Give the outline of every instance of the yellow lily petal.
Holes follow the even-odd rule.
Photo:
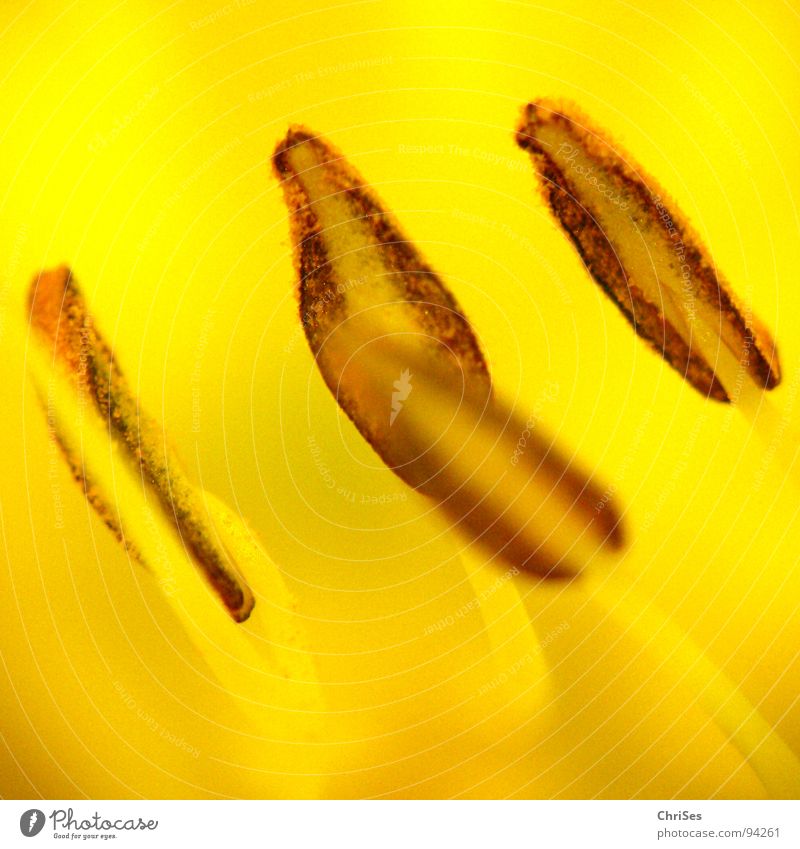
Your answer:
[[[694,694],[711,719],[736,748],[758,777],[770,798],[796,799],[800,794],[800,760],[746,697],[677,624],[662,613],[656,605],[643,599],[627,584],[623,584],[612,576],[598,580],[590,578],[587,589],[595,601],[608,611],[609,615],[624,622],[627,634],[641,641],[644,646],[652,642],[660,662]]]

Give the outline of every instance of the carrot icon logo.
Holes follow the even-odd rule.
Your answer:
[[[22,814],[20,818],[20,830],[22,834],[28,837],[36,836],[43,829],[45,822],[45,815],[40,809],[29,809]]]
[[[393,425],[398,415],[403,407],[403,403],[409,396],[412,389],[411,378],[411,374],[407,368],[401,372],[399,379],[393,382],[394,391],[392,394],[392,402],[390,418],[390,426]]]

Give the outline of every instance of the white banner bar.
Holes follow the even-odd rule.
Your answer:
[[[554,802],[528,801],[517,802],[333,801],[56,801],[0,801],[0,846],[31,846],[56,840],[61,845],[92,842],[131,847],[186,847],[191,845],[232,847],[291,847],[315,849],[425,849],[435,847],[487,849],[491,847],[651,847],[683,846],[758,847],[800,847],[800,803],[795,801],[605,802],[564,801]]]

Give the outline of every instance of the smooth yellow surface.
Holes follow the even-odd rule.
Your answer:
[[[26,377],[25,288],[36,269],[69,263],[135,391],[165,425],[194,479],[249,519],[293,591],[331,712],[323,739],[304,744],[297,769],[326,776],[290,780],[288,794],[684,797],[792,795],[798,778],[780,770],[764,783],[713,717],[689,656],[720,670],[796,754],[800,751],[800,587],[797,477],[737,411],[706,403],[642,344],[591,281],[537,196],[530,163],[511,138],[520,106],[532,97],[568,97],[621,141],[681,203],[734,287],[774,332],[781,350],[784,384],[770,396],[789,434],[800,427],[800,363],[797,210],[800,22],[789,4],[650,3],[277,3],[4,3],[0,9],[0,406],[4,460],[0,467],[0,714],[0,793],[20,797],[262,796],[280,785],[267,728],[254,727],[216,682],[155,583],[127,557],[91,510],[48,441],[46,423]],[[589,564],[591,581],[546,586],[520,576],[500,583],[512,623],[522,594],[538,638],[512,627],[518,649],[496,650],[505,624],[490,570],[419,497],[383,468],[324,388],[299,328],[285,209],[268,157],[290,122],[324,133],[373,185],[461,302],[484,346],[498,392],[520,410],[541,409],[541,423],[607,483],[625,508],[632,545],[617,563]],[[678,651],[655,616],[632,622],[638,603],[615,604],[602,579],[613,572],[614,584],[657,606],[700,655]]]

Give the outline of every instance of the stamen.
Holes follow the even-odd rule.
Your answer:
[[[290,224],[300,285],[301,320],[320,372],[340,405],[388,467],[416,490],[433,498],[462,530],[508,563],[544,574],[572,574],[600,547],[620,548],[623,536],[615,509],[596,511],[603,492],[538,432],[530,432],[523,421],[493,394],[486,365],[473,330],[442,280],[433,272],[353,168],[328,143],[301,128],[293,128],[276,149],[273,161],[290,211]],[[517,451],[521,434],[526,433],[525,451]]]
[[[589,272],[620,309],[638,333],[699,392],[718,401],[752,401],[753,394],[779,385],[780,371],[776,346],[766,329],[738,301],[700,241],[666,193],[622,150],[589,124],[575,108],[543,100],[526,106],[517,133],[517,143],[531,154],[545,200],[582,257]]]
[[[238,622],[246,620],[254,605],[253,595],[216,529],[206,517],[205,495],[190,483],[167,444],[161,427],[141,410],[109,348],[96,329],[83,297],[67,268],[61,267],[40,274],[32,283],[29,299],[31,325],[68,382],[77,402],[76,411],[80,414],[88,413],[102,422],[156,494],[163,514],[178,532],[197,567],[222,601],[232,618]],[[93,480],[79,446],[68,436],[67,429],[75,424],[58,415],[53,425],[54,433],[75,476],[83,485],[87,498],[106,523],[137,559],[144,560],[136,533],[125,533],[118,520],[118,513]],[[40,394],[47,391],[39,384]]]

